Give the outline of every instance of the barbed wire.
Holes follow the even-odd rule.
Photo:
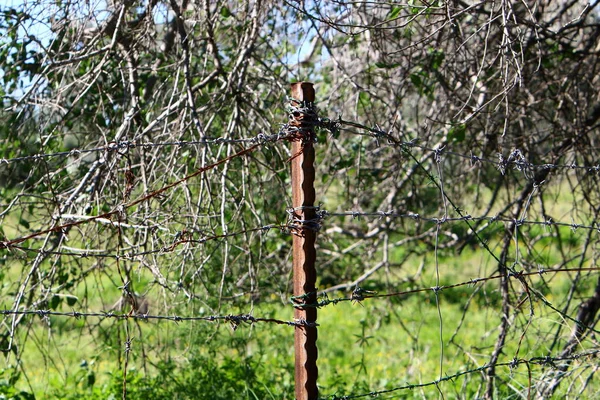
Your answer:
[[[293,321],[286,321],[273,318],[255,317],[250,314],[238,314],[199,316],[159,315],[153,315],[145,313],[115,313],[110,311],[90,312],[80,312],[78,311],[64,312],[40,309],[32,310],[13,310],[5,309],[0,311],[0,315],[8,316],[11,315],[33,315],[42,318],[46,318],[51,316],[66,317],[71,317],[76,319],[96,317],[101,319],[108,318],[112,318],[122,320],[128,320],[128,319],[149,321],[150,320],[163,320],[175,322],[203,321],[212,322],[222,321],[231,323],[234,329],[243,323],[252,324],[261,322],[298,327],[304,326],[311,327],[319,326],[316,323],[303,320]]]
[[[156,249],[133,253],[123,250],[121,254],[108,253],[103,250],[91,249],[80,249],[68,251],[61,251],[45,250],[15,245],[9,246],[14,249],[26,252],[40,253],[44,255],[66,256],[70,256],[82,258],[111,258],[123,260],[133,260],[138,257],[156,254],[166,254],[175,251],[180,245],[187,244],[203,244],[215,240],[223,239],[256,232],[265,233],[271,230],[279,230],[286,234],[290,234],[291,227],[286,225],[271,224],[253,228],[217,235],[205,236],[196,240],[191,236],[195,232],[180,231],[175,234],[175,238],[172,244]]]
[[[463,371],[457,372],[451,375],[447,375],[438,379],[424,383],[408,384],[388,389],[359,394],[338,396],[340,395],[330,395],[323,400],[348,400],[369,397],[374,397],[402,390],[410,390],[432,386],[436,386],[441,383],[453,380],[462,376],[480,372],[495,367],[508,367],[512,370],[522,364],[531,365],[538,365],[552,368],[556,368],[556,363],[567,361],[573,361],[589,357],[591,358],[600,354],[600,349],[573,354],[569,356],[559,356],[555,357],[545,356],[540,356],[532,357],[528,359],[518,358],[506,362],[482,365],[482,366]]]
[[[341,119],[333,120],[318,117],[316,126],[323,128],[333,133],[337,132],[341,129],[341,125],[346,125],[365,130],[366,134],[355,132],[357,134],[374,138],[379,145],[381,139],[389,145],[406,149],[415,148],[434,153],[438,161],[444,154],[469,160],[472,164],[481,163],[488,163],[493,165],[504,175],[509,166],[513,166],[520,171],[526,172],[531,169],[576,170],[585,170],[590,173],[598,174],[600,170],[600,163],[595,165],[559,164],[546,163],[542,164],[536,164],[527,161],[520,149],[513,149],[507,157],[498,152],[498,161],[472,154],[464,154],[447,149],[446,146],[438,148],[433,148],[418,144],[418,138],[407,141],[399,141],[393,137],[391,133],[382,129],[377,125],[373,127],[369,127],[360,123]],[[144,142],[125,140],[108,142],[106,145],[88,149],[79,148],[51,153],[42,153],[11,158],[0,158],[0,164],[9,164],[24,161],[36,161],[49,158],[73,156],[92,153],[105,152],[115,152],[140,148],[147,149],[159,147],[177,147],[200,146],[230,144],[257,144],[261,145],[275,143],[284,140],[292,140],[297,139],[299,133],[297,129],[284,123],[276,134],[268,134],[260,133],[253,137],[243,138],[206,137],[199,140],[188,141],[184,140],[163,142]],[[289,104],[288,108],[292,112],[299,111]]]
[[[75,149],[52,153],[43,153],[32,155],[16,157],[7,159],[2,157],[0,160],[0,164],[8,164],[23,161],[36,161],[49,158],[75,156],[86,154],[103,152],[112,153],[125,150],[130,150],[138,148],[149,149],[159,147],[181,147],[232,144],[255,144],[262,145],[270,143],[274,143],[294,136],[287,128],[285,124],[278,133],[269,135],[261,133],[253,137],[247,138],[232,139],[224,138],[204,138],[200,140],[192,141],[184,141],[186,140],[163,142],[143,142],[124,140],[116,142],[109,142],[105,145],[89,149]]]
[[[379,293],[375,291],[364,289],[357,285],[349,297],[329,298],[326,290],[317,293],[321,299],[316,303],[307,303],[303,302],[311,294],[306,294],[302,296],[292,296],[290,300],[294,307],[305,308],[319,308],[344,302],[360,302],[367,299],[398,297],[425,292],[440,293],[446,290],[466,286],[474,286],[480,283],[503,278],[506,275],[500,274],[484,277],[473,278],[459,283],[429,287],[423,287],[388,293]],[[600,267],[582,267],[578,268],[552,268],[548,269],[540,268],[536,271],[527,272],[523,270],[515,273],[511,272],[507,273],[506,277],[521,280],[526,277],[533,276],[541,276],[545,274],[554,273],[596,271],[600,271]]]
[[[475,285],[482,282],[486,282],[497,279],[501,279],[505,277],[509,279],[514,278],[524,285],[529,298],[532,294],[549,308],[556,312],[564,318],[573,322],[580,327],[585,328],[596,333],[600,333],[600,331],[582,321],[569,315],[565,312],[560,310],[549,302],[545,297],[529,287],[524,278],[537,275],[541,276],[548,273],[571,272],[600,271],[600,267],[581,267],[579,268],[547,269],[540,268],[534,272],[521,271],[515,272],[509,272],[505,275],[501,274],[495,275],[488,277],[474,278],[460,283],[445,285],[418,288],[395,292],[380,294],[374,291],[364,289],[357,285],[349,297],[329,298],[326,290],[320,293],[320,300],[315,303],[306,303],[307,299],[311,298],[311,292],[300,296],[291,296],[290,301],[294,307],[303,309],[308,308],[321,308],[330,305],[335,305],[342,302],[360,302],[367,299],[380,299],[394,297],[399,297],[417,293],[430,292],[434,293],[436,296],[444,290],[470,285]]]
[[[284,224],[271,224],[218,235],[207,235],[196,240],[190,237],[194,232],[180,231],[175,234],[175,239],[172,244],[156,249],[135,253],[112,254],[99,252],[94,249],[83,249],[71,252],[47,251],[15,245],[8,242],[0,243],[2,247],[6,246],[23,251],[41,253],[52,255],[75,256],[83,258],[93,257],[108,258],[133,259],[140,256],[172,252],[180,245],[188,243],[195,244],[202,244],[214,240],[223,239],[253,232],[267,232],[274,229],[278,229],[287,234],[297,232],[300,223],[305,223],[313,230],[318,231],[322,228],[324,220],[329,217],[376,218],[401,218],[416,221],[428,222],[440,225],[454,222],[469,221],[476,221],[513,223],[517,226],[531,225],[549,227],[568,227],[574,232],[580,229],[600,232],[600,223],[595,221],[588,225],[584,224],[554,221],[550,218],[544,221],[509,218],[496,215],[492,216],[482,216],[474,217],[467,215],[460,217],[428,217],[413,213],[400,213],[393,211],[360,212],[356,211],[330,212],[319,207],[313,207],[316,211],[316,218],[309,221],[299,220],[295,214],[296,209],[290,208],[286,210],[288,214],[288,222]],[[85,216],[82,221],[75,222],[94,221],[110,224],[116,226],[123,226],[120,222],[105,218],[90,216]],[[145,226],[126,224],[126,227],[153,229],[159,229],[159,226]],[[61,216],[68,219],[74,216]],[[60,227],[70,226],[72,222]]]
[[[381,211],[365,212],[353,211],[331,212],[317,208],[317,214],[322,219],[329,217],[351,217],[355,219],[363,217],[390,218],[401,218],[419,221],[429,222],[441,225],[447,223],[465,221],[485,221],[491,223],[498,222],[515,223],[516,226],[531,225],[545,226],[547,227],[556,226],[569,227],[574,231],[579,229],[600,231],[600,222],[594,221],[587,225],[573,222],[570,223],[558,221],[553,221],[551,217],[544,221],[540,221],[503,217],[499,215],[490,216],[488,215],[474,217],[468,214],[460,217],[428,217],[412,212],[403,213],[392,211]]]
[[[306,127],[297,127],[286,123],[281,125],[279,131],[273,134],[260,133],[252,137],[244,138],[206,137],[199,140],[178,140],[163,142],[142,142],[134,140],[109,141],[106,145],[88,149],[75,148],[68,151],[62,151],[51,153],[42,153],[11,158],[0,158],[0,165],[14,163],[24,161],[36,161],[53,158],[60,157],[76,156],[84,154],[104,152],[111,153],[122,151],[126,151],[138,148],[147,149],[162,147],[177,147],[200,146],[231,144],[238,144],[261,145],[272,144],[286,140],[291,141],[304,139]],[[291,98],[287,99],[286,107],[288,114],[299,113],[314,113],[317,120],[315,108],[310,104],[305,106],[303,103],[294,103]]]
[[[196,232],[183,230],[176,233],[172,244],[156,249],[133,253],[124,251],[123,254],[115,254],[107,253],[94,249],[79,249],[75,251],[48,251],[15,245],[9,247],[27,252],[41,253],[50,255],[71,256],[86,258],[94,257],[99,258],[116,258],[130,260],[140,256],[168,253],[173,251],[182,244],[203,244],[210,241],[234,237],[248,233],[259,232],[264,233],[276,229],[288,234],[292,233],[296,234],[300,223],[307,224],[311,230],[319,231],[323,225],[323,220],[329,217],[375,218],[403,218],[408,220],[430,222],[440,225],[448,223],[466,221],[485,221],[491,223],[500,222],[513,223],[517,226],[533,225],[548,227],[569,227],[574,232],[580,229],[600,232],[600,222],[594,221],[589,225],[548,220],[542,221],[509,218],[496,215],[474,217],[467,215],[460,217],[448,217],[442,218],[422,216],[414,213],[399,213],[391,211],[360,212],[356,211],[330,212],[319,207],[313,207],[316,211],[316,218],[306,221],[298,219],[295,214],[296,209],[290,208],[286,210],[288,214],[288,222],[284,224],[271,224],[218,235],[206,235],[198,239],[190,237]],[[92,220],[117,226],[124,226],[120,222],[91,216],[85,216],[84,220]],[[137,229],[159,229],[158,225],[148,226],[125,224],[125,227],[133,227]],[[62,215],[68,219],[76,216]]]
[[[512,166],[516,169],[525,173],[526,177],[530,178],[530,170],[535,169],[570,170],[584,170],[590,173],[596,174],[600,173],[600,162],[595,165],[579,165],[575,163],[567,164],[554,164],[550,163],[538,164],[532,163],[528,161],[519,149],[513,149],[508,156],[498,153],[498,161],[475,155],[471,151],[471,154],[465,154],[447,149],[447,145],[437,148],[433,148],[418,144],[419,139],[415,138],[409,141],[401,141],[392,136],[392,132],[384,130],[378,125],[374,127],[369,127],[363,124],[357,122],[344,120],[340,117],[338,119],[332,120],[325,118],[319,118],[319,126],[333,133],[337,133],[342,129],[341,126],[345,125],[361,129],[368,133],[363,133],[347,130],[352,133],[364,136],[369,136],[375,139],[378,147],[383,139],[388,146],[399,147],[405,149],[415,148],[434,153],[436,161],[440,162],[442,155],[448,155],[461,158],[468,160],[474,165],[478,163],[486,163],[494,165],[504,176],[508,167]]]
[[[439,225],[455,222],[468,221],[472,221],[479,222],[483,221],[491,223],[499,222],[514,223],[516,227],[527,225],[533,225],[549,227],[555,226],[560,227],[569,227],[574,231],[581,229],[600,232],[600,222],[594,221],[589,224],[582,224],[574,222],[569,223],[558,221],[553,221],[551,217],[544,221],[530,220],[504,217],[499,215],[495,215],[491,216],[487,215],[474,217],[468,214],[461,215],[460,217],[427,217],[413,212],[379,211],[364,212],[356,211],[331,212],[323,209],[319,206],[313,207],[308,207],[304,206],[303,208],[310,208],[315,210],[316,217],[308,221],[299,220],[299,221],[310,225],[313,230],[317,231],[321,229],[325,219],[329,217],[351,217],[354,219],[371,217],[380,219],[385,218],[402,218],[417,221],[430,222]],[[293,216],[296,209],[287,209],[286,212]],[[290,225],[294,225],[296,221],[293,217]]]

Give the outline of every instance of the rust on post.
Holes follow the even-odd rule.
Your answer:
[[[300,221],[308,221],[316,218],[314,181],[315,177],[314,161],[315,157],[314,145],[314,127],[308,119],[313,116],[301,112],[293,111],[289,125],[299,128],[302,134],[301,139],[292,141],[292,157],[291,161],[292,177],[292,198],[295,217]],[[315,262],[316,258],[315,244],[317,231],[305,225],[300,224],[300,229],[293,233],[293,293],[296,300],[295,320],[316,323],[317,317],[317,309],[313,306],[317,303]],[[295,327],[295,388],[296,400],[316,400],[318,396],[317,381],[318,374],[317,363],[317,325]],[[299,82],[291,84],[292,106],[305,109],[314,104],[315,98],[315,93],[312,82]],[[302,304],[309,304],[313,307],[302,307]]]

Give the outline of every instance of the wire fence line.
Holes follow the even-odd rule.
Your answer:
[[[553,221],[551,217],[544,221],[539,221],[504,217],[499,215],[489,216],[472,216],[468,214],[460,217],[432,217],[422,216],[416,213],[400,213],[393,211],[379,211],[367,212],[351,211],[331,212],[319,209],[317,212],[322,218],[333,217],[352,217],[353,219],[364,218],[398,218],[419,221],[429,222],[439,225],[455,222],[468,221],[483,221],[491,223],[499,222],[512,223],[518,226],[524,226],[529,225],[550,227],[554,226],[559,227],[568,227],[575,231],[579,229],[595,231],[600,233],[600,224],[597,220],[588,224],[570,223],[558,221]]]
[[[129,218],[127,210],[147,203],[169,193],[171,189],[220,166],[224,169],[223,176],[227,176],[226,165],[233,159],[241,158],[264,145],[285,140],[306,142],[314,139],[301,130],[285,124],[281,132],[275,135],[261,136],[245,139],[218,139],[156,143],[115,142],[101,148],[57,153],[40,156],[25,156],[2,161],[9,163],[75,155],[90,152],[125,152],[137,148],[152,148],[231,144],[248,144],[252,145],[193,172],[144,195],[135,200],[122,203],[112,210],[95,216],[88,216],[71,213],[60,213],[53,216],[54,226],[11,239],[2,238],[0,250],[35,254],[35,260],[51,256],[55,259],[70,257],[81,259],[114,259],[118,268],[124,263],[143,260],[147,256],[171,255],[184,246],[187,255],[212,242],[222,242],[225,246],[236,246],[236,240],[250,242],[246,235],[278,230],[285,234],[302,235],[303,229],[319,231],[331,221],[349,217],[354,222],[370,219],[407,220],[413,228],[420,222],[432,223],[437,229],[430,234],[435,240],[435,269],[438,273],[436,285],[395,291],[392,284],[387,286],[388,292],[367,289],[368,283],[355,284],[350,296],[330,298],[327,290],[316,293],[319,297],[315,304],[305,301],[315,293],[291,297],[290,304],[297,308],[321,308],[346,302],[362,304],[365,300],[400,298],[421,293],[432,293],[438,302],[437,308],[441,315],[438,297],[442,292],[461,287],[477,287],[492,281],[520,283],[533,312],[532,299],[536,299],[566,321],[570,322],[583,332],[600,333],[595,327],[595,321],[573,315],[573,307],[552,304],[526,278],[541,277],[551,274],[562,275],[566,273],[576,276],[575,281],[581,274],[597,272],[600,268],[580,265],[576,268],[550,268],[540,265],[536,271],[515,269],[519,264],[519,250],[515,251],[515,262],[511,267],[503,255],[497,257],[499,268],[505,268],[505,272],[443,285],[439,283],[440,226],[473,222],[506,223],[508,229],[530,226],[570,228],[573,232],[583,230],[592,235],[600,231],[597,216],[584,223],[555,221],[551,218],[539,221],[525,217],[528,205],[520,212],[473,216],[455,207],[458,217],[450,217],[446,206],[442,217],[434,217],[430,214],[396,211],[330,211],[321,206],[311,208],[316,218],[306,219],[304,212],[308,207],[286,208],[287,222],[266,225],[259,221],[254,227],[231,231],[225,222],[220,225],[221,234],[211,233],[207,230],[182,228],[180,223],[175,229],[167,224],[149,222],[148,218]],[[13,318],[32,316],[40,317],[91,318],[140,321],[159,320],[175,322],[197,321],[229,323],[234,329],[243,324],[270,323],[298,328],[322,326],[326,321],[320,324],[271,318],[254,317],[250,314],[195,316],[169,315],[154,315],[133,311],[129,313],[48,310],[40,309],[17,308],[0,310],[0,315]],[[43,242],[40,248],[21,246],[28,240],[93,223],[115,229],[120,240],[124,229],[138,232],[165,232],[162,242],[155,240],[153,249],[137,251],[147,245],[141,241],[127,248],[120,244],[111,251],[93,245],[86,249],[70,249],[65,244],[48,249]],[[514,150],[509,156],[498,161],[453,152],[444,148],[434,149],[418,145],[416,141],[398,142],[386,132],[349,121],[331,121],[314,118],[320,122],[316,125],[333,133],[343,124],[366,130],[376,140],[387,140],[390,145],[410,153],[413,147],[428,152],[433,156],[434,166],[440,164],[444,155],[455,156],[477,163],[492,163],[503,176],[511,166],[527,175],[531,169],[554,170],[566,172],[574,169],[596,174],[599,168],[578,165],[544,164],[535,165],[528,162],[519,150]],[[497,367],[508,367],[513,370],[522,364],[550,367],[561,361],[573,361],[597,355],[597,350],[564,356],[520,358],[505,362],[496,361],[427,382],[396,386],[391,388],[341,396],[331,395],[331,399],[348,399],[380,396],[399,391],[434,386],[470,374],[492,370]],[[444,179],[440,172],[438,187],[444,199],[452,202],[443,189]],[[311,106],[291,108],[291,113],[305,113],[314,110]],[[131,350],[131,335],[128,330],[125,346],[128,355]],[[388,252],[388,245],[381,245],[382,239],[376,238],[383,254]],[[516,335],[522,340],[526,335],[528,325]],[[381,268],[389,267],[390,261],[381,263]],[[519,232],[515,237],[523,237],[524,232]],[[127,276],[120,271],[124,282]],[[488,248],[488,252],[495,257],[495,253]],[[292,154],[288,162],[298,155]],[[522,217],[509,217],[510,213]],[[123,298],[132,294],[128,291]],[[519,239],[514,243],[518,247]]]
[[[137,149],[147,149],[167,147],[174,147],[181,148],[199,146],[209,146],[213,145],[218,146],[228,144],[266,145],[284,141],[302,140],[302,134],[299,129],[287,124],[282,124],[278,132],[273,134],[259,133],[256,136],[244,138],[206,137],[199,140],[182,140],[163,142],[143,142],[136,140],[128,140],[110,141],[105,145],[93,148],[74,148],[70,150],[48,153],[44,153],[8,158],[0,158],[0,165],[4,164],[8,165],[14,163],[28,161],[38,161],[48,159],[66,157],[72,157],[94,153],[125,153],[130,150]],[[286,106],[289,113],[305,112],[305,109],[300,106],[292,104],[289,98]]]
[[[317,117],[315,127],[324,129],[332,134],[337,134],[341,130],[346,130],[341,126],[348,126],[358,128],[367,133],[354,133],[372,137],[378,146],[383,139],[387,145],[405,150],[419,149],[433,154],[438,162],[445,155],[469,160],[472,164],[485,163],[493,165],[503,174],[511,167],[523,172],[534,170],[582,170],[592,174],[600,174],[600,163],[592,165],[579,165],[575,162],[568,164],[558,164],[546,163],[538,164],[528,161],[521,150],[513,149],[508,155],[498,154],[498,161],[472,154],[465,154],[450,150],[448,143],[439,148],[433,148],[418,144],[418,137],[407,141],[398,141],[391,132],[383,130],[378,126],[371,128],[358,122],[345,120],[340,117],[335,120]],[[206,137],[199,140],[184,140],[165,142],[141,142],[133,140],[121,140],[117,142],[109,142],[105,145],[90,149],[80,148],[50,153],[41,153],[32,155],[9,158],[0,158],[0,165],[26,161],[36,161],[60,157],[71,157],[93,153],[117,153],[134,149],[148,149],[164,147],[175,147],[204,146],[230,144],[241,144],[258,145],[272,144],[286,140],[293,140],[298,138],[298,133],[287,124],[283,124],[279,132],[272,134],[260,133],[253,137],[241,138]]]
[[[394,137],[394,132],[381,129],[379,125],[374,127],[370,127],[358,122],[345,120],[340,117],[338,119],[332,120],[325,118],[320,118],[320,126],[327,129],[334,134],[342,130],[349,130],[341,126],[348,126],[361,129],[364,132],[349,131],[355,134],[372,137],[378,147],[383,140],[387,146],[403,149],[407,151],[413,148],[419,149],[430,153],[434,155],[435,159],[439,162],[445,155],[464,159],[470,161],[473,166],[479,163],[485,163],[493,165],[503,174],[511,167],[524,172],[531,170],[583,170],[593,174],[598,174],[600,171],[600,162],[593,165],[579,165],[575,162],[568,164],[543,163],[539,164],[528,161],[523,153],[520,149],[514,149],[507,155],[497,153],[498,160],[494,160],[486,157],[478,156],[472,153],[466,154],[451,150],[451,144],[447,142],[439,147],[434,148],[418,144],[419,140],[418,136],[408,141],[403,141],[399,140]]]
[[[271,224],[255,228],[251,228],[239,231],[216,235],[205,235],[198,239],[193,238],[193,232],[179,231],[174,234],[174,238],[171,244],[162,247],[158,249],[135,252],[128,250],[121,250],[120,254],[107,253],[102,250],[94,249],[76,249],[76,251],[62,251],[46,250],[20,246],[11,244],[6,247],[26,252],[32,252],[39,253],[43,255],[66,256],[85,258],[109,258],[127,260],[135,260],[136,258],[151,255],[157,255],[166,254],[174,251],[180,246],[187,244],[204,244],[208,242],[224,239],[231,238],[250,233],[265,233],[272,230],[279,230],[285,233],[289,233],[290,228],[286,225],[279,225]],[[120,227],[116,223],[115,227]]]
[[[133,260],[137,257],[155,254],[164,254],[174,251],[180,246],[186,244],[202,244],[212,241],[230,238],[250,233],[265,233],[272,230],[278,230],[286,234],[292,234],[301,223],[311,225],[312,229],[319,231],[323,228],[326,219],[330,217],[350,217],[355,220],[360,218],[391,219],[399,218],[417,222],[420,221],[432,223],[439,226],[454,223],[468,221],[480,221],[492,223],[510,223],[518,226],[568,227],[574,232],[581,229],[600,233],[600,222],[594,221],[590,224],[570,223],[558,221],[554,221],[550,218],[544,221],[540,221],[503,217],[498,215],[490,216],[477,216],[465,215],[461,217],[428,217],[413,213],[400,213],[392,211],[380,211],[366,212],[352,211],[332,212],[325,210],[320,207],[315,207],[317,217],[313,220],[299,220],[292,217],[288,218],[288,222],[283,224],[270,224],[238,231],[212,235],[186,230],[174,232],[173,242],[158,249],[136,252],[122,250],[122,254],[111,254],[92,249],[78,249],[70,252],[46,250],[27,247],[17,245],[23,241],[49,232],[43,231],[29,235],[24,239],[18,238],[0,242],[0,248],[12,248],[27,252],[34,252],[46,255],[74,256],[84,258],[96,257],[101,258],[116,258]],[[158,230],[168,231],[167,229],[158,225],[134,225],[112,220],[109,213],[101,217],[70,215],[61,215],[61,219],[74,220],[78,222],[93,221],[108,225],[118,229],[124,228]],[[74,221],[54,227],[53,231],[57,232],[73,226]],[[201,234],[199,238],[194,238],[197,234]]]
[[[266,134],[260,133],[254,137],[248,138],[231,139],[223,138],[205,138],[201,140],[191,141],[184,140],[171,142],[142,142],[123,140],[116,142],[110,142],[103,146],[89,149],[81,148],[77,148],[67,151],[63,151],[51,153],[43,153],[32,155],[0,159],[0,165],[26,161],[37,161],[47,159],[63,157],[71,157],[95,153],[115,153],[124,152],[135,149],[148,149],[164,147],[174,147],[183,148],[191,146],[224,145],[222,144],[261,144],[261,145],[274,143],[292,137],[285,126],[280,133],[274,134]]]
[[[356,284],[350,296],[344,297],[330,298],[327,289],[321,292],[315,293],[319,296],[317,303],[310,303],[305,300],[310,296],[291,296],[290,301],[293,307],[302,308],[320,308],[345,302],[358,303],[362,304],[364,300],[377,299],[402,298],[421,293],[431,293],[436,297],[443,292],[448,290],[467,286],[473,288],[480,284],[502,279],[513,280],[522,284],[528,296],[534,298],[564,319],[572,322],[590,332],[600,333],[593,323],[581,320],[556,307],[542,294],[531,286],[529,282],[525,281],[525,277],[541,277],[546,274],[593,272],[600,271],[600,267],[589,267],[585,268],[551,268],[547,269],[541,268],[534,272],[523,270],[516,272],[509,271],[505,274],[474,278],[464,282],[428,287],[414,288],[386,293],[379,293],[374,290],[365,289]],[[533,314],[534,305],[530,301],[530,310]]]
[[[421,383],[408,384],[387,389],[365,393],[338,396],[337,394],[326,398],[332,400],[346,400],[370,397],[377,397],[387,394],[404,390],[409,391],[430,386],[437,386],[441,383],[452,381],[458,378],[490,369],[493,365],[488,364],[462,371],[457,372],[429,382]],[[595,350],[585,351],[568,356],[551,356],[533,357],[526,359],[520,358],[516,358],[510,361],[497,363],[493,366],[502,367],[508,367],[512,373],[515,373],[517,368],[521,365],[535,365],[557,369],[557,364],[567,361],[574,361],[589,358],[590,360],[596,358],[600,354],[600,350]],[[527,393],[531,396],[531,389]]]
[[[519,281],[526,277],[542,276],[546,274],[561,273],[572,273],[600,271],[600,267],[588,267],[584,268],[540,268],[536,271],[531,272],[524,270],[515,273],[510,272],[506,275],[495,275],[484,277],[473,278],[463,282],[437,286],[428,287],[414,288],[388,293],[378,293],[377,291],[365,289],[358,285],[354,285],[354,289],[349,297],[329,298],[328,290],[316,293],[322,298],[316,303],[307,303],[302,300],[306,297],[291,297],[290,300],[294,307],[314,307],[319,308],[344,302],[353,302],[355,303],[370,299],[380,299],[394,297],[402,297],[419,293],[430,293],[437,294],[447,290],[467,286],[474,287],[478,284],[500,279],[515,279]],[[571,318],[562,312],[560,314],[566,318]],[[575,322],[582,324],[581,320]]]
[[[80,311],[64,312],[54,311],[46,309],[32,310],[6,310],[0,310],[0,315],[10,316],[14,315],[33,316],[37,316],[43,319],[49,317],[69,317],[77,319],[84,318],[114,319],[121,320],[133,320],[150,321],[152,320],[177,322],[192,322],[196,321],[215,322],[227,322],[231,324],[234,329],[243,324],[268,323],[298,327],[301,326],[318,326],[318,324],[310,323],[306,321],[286,321],[273,318],[256,317],[250,314],[227,315],[191,316],[169,315],[154,315],[146,313],[133,312],[127,313],[116,313],[111,311],[95,312],[84,312]]]

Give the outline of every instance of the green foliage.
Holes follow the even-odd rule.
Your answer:
[[[4,399],[15,400],[34,400],[36,397],[32,393],[22,390],[17,389],[16,386],[21,374],[13,367],[6,368],[0,369],[0,398]]]
[[[453,126],[449,129],[448,134],[448,139],[451,141],[457,142],[461,142],[465,140],[466,134],[466,125],[464,124],[460,124]]]

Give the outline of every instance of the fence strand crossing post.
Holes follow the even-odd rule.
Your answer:
[[[293,211],[291,209],[292,219],[293,247],[293,290],[295,305],[294,319],[298,321],[304,321],[308,323],[295,328],[295,388],[296,400],[316,400],[318,396],[317,382],[318,370],[316,361],[318,354],[316,343],[317,339],[317,310],[315,306],[317,299],[315,262],[316,258],[315,243],[318,228],[315,224],[316,218],[314,181],[315,177],[314,162],[315,156],[314,145],[315,139],[314,126],[316,122],[316,113],[314,108],[315,94],[312,82],[298,82],[291,85],[292,96],[289,127],[293,133],[291,166]],[[313,305],[305,308],[305,304]]]

